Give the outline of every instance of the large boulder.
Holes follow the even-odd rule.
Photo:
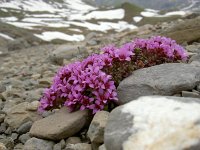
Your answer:
[[[119,101],[119,103],[123,104],[135,99],[136,99],[141,96],[156,95],[165,95],[169,96],[180,93],[182,91],[192,90],[200,81],[200,68],[193,65],[180,63],[170,63],[168,64],[163,64],[147,68],[141,69],[135,71],[127,78],[126,78],[122,81],[117,89],[118,93]]]
[[[35,121],[41,118],[41,116],[39,116],[37,112],[32,111],[28,111],[27,108],[29,104],[28,102],[25,102],[18,104],[14,106],[7,111],[7,116],[6,116],[4,121],[9,124],[9,125],[12,129],[16,129],[20,127],[23,124],[29,121]]]
[[[153,96],[145,96],[124,105],[118,107],[111,112],[107,125],[105,129],[104,139],[105,145],[107,150],[172,150],[195,150],[200,149],[200,99],[192,98],[175,97]]]
[[[89,111],[86,110],[82,111],[71,112],[71,113],[66,109],[68,108],[63,107],[62,109],[54,114],[42,119],[35,122],[34,123],[31,128],[30,133],[32,136],[44,139],[59,140],[70,137],[78,132],[88,123]]]

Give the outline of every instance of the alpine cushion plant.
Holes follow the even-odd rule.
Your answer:
[[[129,43],[127,43],[118,48],[113,45],[109,45],[103,48],[102,47],[103,54],[94,54],[90,56],[82,61],[73,63],[63,67],[59,70],[54,78],[53,83],[49,89],[45,89],[43,96],[40,101],[39,111],[48,110],[62,107],[63,105],[68,107],[72,111],[80,109],[80,110],[89,109],[95,113],[98,111],[102,110],[111,103],[117,103],[117,95],[116,88],[122,79],[130,75],[133,70],[160,64],[165,63],[175,62],[186,61],[188,57],[184,49],[173,40],[169,38],[158,36],[156,36],[149,39],[137,39]]]

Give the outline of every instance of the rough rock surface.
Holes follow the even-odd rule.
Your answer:
[[[169,96],[180,93],[181,91],[188,90],[192,90],[200,81],[200,68],[189,64],[177,63],[170,63],[168,64],[163,64],[147,68],[137,70],[132,73],[132,75],[122,81],[119,86],[117,90],[118,91],[119,103],[123,104],[135,99],[136,99],[141,96],[156,95],[165,95]]]
[[[94,117],[91,123],[87,134],[88,134],[88,136],[92,142],[97,143],[103,143],[104,141],[104,129],[107,123],[108,118],[109,116],[109,112],[105,111],[99,111],[101,112],[97,112]]]
[[[12,129],[16,129],[20,127],[23,123],[25,123],[29,121],[33,121],[37,120],[41,118],[42,117],[38,115],[37,112],[35,112],[27,111],[26,109],[29,103],[28,102],[25,102],[21,103],[11,108],[7,113],[7,115],[5,119],[5,122],[9,124],[9,125]]]
[[[69,137],[80,131],[85,125],[87,122],[87,118],[89,114],[89,113],[87,110],[83,111],[78,111],[71,113],[69,113],[67,109],[64,106],[60,111],[54,114],[42,119],[35,122],[34,123],[31,128],[30,133],[33,136],[40,138],[55,140],[58,140]]]
[[[104,137],[105,145],[107,150],[136,150],[140,149],[151,150],[181,150],[185,149],[189,150],[200,149],[200,122],[199,124],[200,116],[200,99],[192,98],[188,98],[157,96],[145,96],[119,107],[118,107],[111,112],[105,131]]]

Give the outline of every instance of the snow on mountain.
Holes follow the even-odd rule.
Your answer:
[[[84,40],[84,34],[81,34],[81,32],[96,31],[105,33],[111,30],[118,32],[129,29],[133,29],[138,28],[133,23],[137,23],[141,21],[145,17],[166,17],[172,15],[184,15],[184,12],[174,12],[170,14],[159,15],[159,11],[154,10],[146,9],[136,16],[132,16],[133,20],[131,21],[124,20],[126,14],[126,10],[119,8],[107,8],[101,9],[91,4],[85,2],[81,0],[1,0],[0,2],[0,20],[5,23],[13,25],[17,27],[28,29],[34,31],[38,31],[34,35],[44,40],[49,41],[56,39],[62,39],[68,41],[77,41]],[[61,28],[65,28],[65,33],[59,32],[57,30]],[[5,14],[3,17],[1,14]],[[49,31],[47,30],[52,29]],[[37,33],[40,32],[40,34]]]

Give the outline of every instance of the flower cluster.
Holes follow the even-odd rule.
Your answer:
[[[185,51],[181,46],[176,43],[176,41],[169,38],[158,36],[156,36],[149,39],[137,39],[133,42],[136,56],[135,60],[137,61],[141,61],[145,60],[147,62],[142,62],[144,63],[143,65],[148,67],[149,66],[155,65],[168,62],[178,62],[179,60],[186,61],[188,57]]]
[[[78,109],[82,110],[87,109],[91,109],[95,113],[100,110],[104,109],[105,105],[106,105],[111,101],[116,101],[117,97],[116,88],[113,80],[112,82],[112,77],[101,70],[105,66],[110,66],[112,60],[107,54],[103,54],[99,55],[96,54],[91,56],[81,62],[78,62],[62,67],[54,78],[54,81],[52,86],[44,92],[44,96],[41,100],[41,104],[39,108],[41,111],[47,109],[59,108],[60,106],[64,105],[70,108],[71,111]]]
[[[133,70],[145,67],[147,67],[164,63],[184,61],[187,60],[187,55],[184,49],[173,40],[169,38],[158,36],[147,39],[137,39],[129,43],[127,43],[118,48],[113,45],[109,45],[103,48],[102,47],[103,54],[94,54],[80,62],[76,62],[63,67],[59,70],[54,79],[52,86],[44,91],[44,94],[40,101],[39,111],[46,110],[57,108],[59,108],[63,105],[69,107],[71,111],[79,109],[81,110],[88,109],[92,110],[94,114],[95,113],[100,110],[104,109],[110,102],[116,102],[117,100],[116,86],[120,83],[120,81],[129,75]]]

